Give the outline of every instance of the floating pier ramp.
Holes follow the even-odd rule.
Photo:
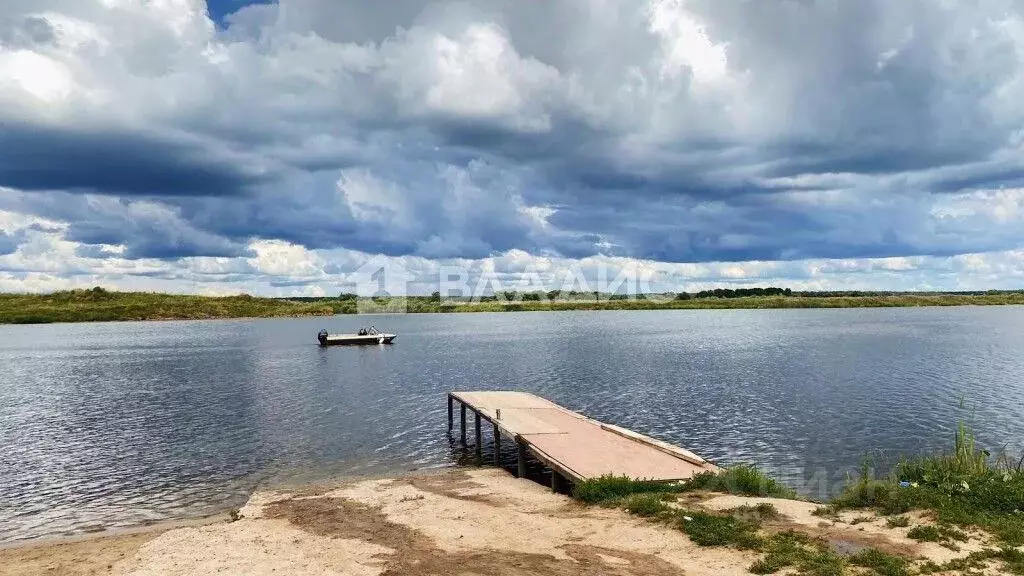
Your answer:
[[[605,475],[626,476],[633,479],[668,481],[688,479],[702,472],[719,472],[720,468],[689,451],[623,428],[593,420],[533,394],[507,391],[486,391],[482,392],[449,392],[448,397],[448,430],[454,429],[454,403],[460,403],[461,442],[465,445],[467,441],[467,410],[475,414],[475,436],[477,455],[481,453],[482,420],[489,422],[493,429],[495,448],[495,463],[500,464],[500,444],[503,437],[515,442],[517,448],[519,477],[525,476],[525,463],[528,452],[552,470],[552,488],[559,491],[566,480],[576,482]]]

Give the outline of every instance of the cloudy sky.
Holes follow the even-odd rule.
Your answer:
[[[567,270],[642,271],[658,289],[701,289],[714,286],[777,285],[801,289],[972,289],[1024,288],[1024,0],[278,0],[0,0],[0,291],[41,291],[84,286],[199,293],[334,294],[368,261],[398,264],[412,275],[413,291],[428,291],[440,268],[457,265],[513,283],[528,277],[549,284]]]

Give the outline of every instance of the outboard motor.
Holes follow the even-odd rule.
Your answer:
[[[321,346],[327,346],[328,333],[326,330],[322,330],[318,333],[317,338]]]

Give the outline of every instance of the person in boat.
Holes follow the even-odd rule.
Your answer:
[[[361,327],[358,332],[359,337],[360,336],[363,336],[368,335],[368,331],[365,327]]]

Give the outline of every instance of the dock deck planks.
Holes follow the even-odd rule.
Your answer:
[[[449,409],[453,399],[494,425],[496,431],[514,439],[521,449],[526,449],[555,471],[575,482],[608,474],[633,478],[666,481],[687,479],[701,472],[718,471],[718,467],[685,450],[637,433],[588,418],[535,395],[519,392],[497,391],[493,392],[449,392]]]

